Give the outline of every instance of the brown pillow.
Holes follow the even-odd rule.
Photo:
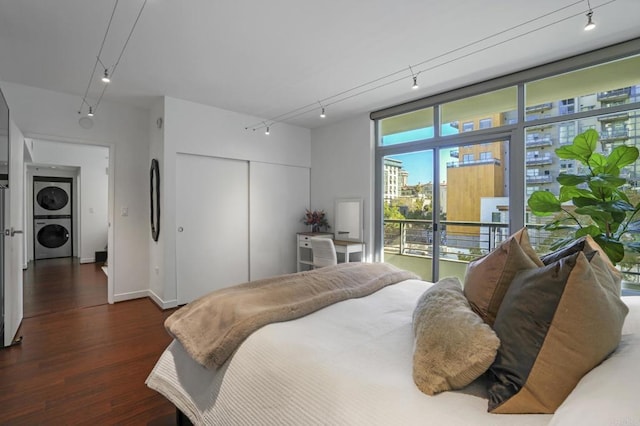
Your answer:
[[[464,293],[474,311],[488,324],[492,326],[505,293],[516,273],[522,270],[535,268],[543,265],[530,244],[527,229],[523,228],[511,236],[490,253],[481,258],[469,263],[465,278]]]
[[[415,383],[422,392],[431,395],[447,390],[463,388],[485,372],[494,360],[500,342],[495,333],[470,307],[462,292],[461,284],[458,278],[450,277],[441,280],[426,291],[419,299],[413,314],[413,326],[415,338],[413,361],[413,375]]]
[[[617,347],[621,337],[621,329],[629,308],[620,300],[618,286],[608,269],[607,261],[596,251],[586,254],[582,250],[543,267],[524,271],[517,274],[507,292],[494,323],[494,330],[502,342],[495,361],[490,370],[489,411],[493,413],[553,413],[569,394],[584,375],[601,362]]]

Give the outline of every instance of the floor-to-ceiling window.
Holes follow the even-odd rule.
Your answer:
[[[486,253],[523,225],[528,226],[537,251],[549,251],[551,241],[562,237],[562,230],[552,232],[543,228],[550,219],[531,215],[526,206],[527,199],[536,191],[548,191],[557,195],[559,190],[558,175],[580,173],[579,163],[557,157],[555,150],[572,142],[576,135],[588,129],[596,129],[600,136],[599,152],[606,155],[618,144],[640,146],[640,41],[635,41],[491,81],[373,113],[371,117],[377,120],[376,175],[376,252],[379,259],[414,271],[429,280],[453,274],[463,278],[468,262]],[[632,183],[621,188],[635,204],[640,198],[639,162],[625,168],[622,174]],[[628,280],[637,280],[635,274],[640,271],[640,257],[630,254],[620,265]]]

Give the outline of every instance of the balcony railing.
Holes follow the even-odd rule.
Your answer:
[[[546,146],[551,146],[553,143],[552,139],[548,136],[543,136],[545,137],[531,138],[527,138],[525,144],[527,148],[541,147]]]
[[[603,143],[612,143],[617,141],[621,141],[629,139],[629,134],[628,130],[624,129],[619,129],[621,130],[617,130],[602,132],[600,134],[600,141]]]
[[[553,180],[553,176],[549,175],[539,175],[537,176],[526,176],[526,182],[527,184],[538,183],[551,183]]]
[[[628,113],[624,112],[626,113],[622,113],[613,115],[601,116],[597,118],[598,121],[602,123],[609,123],[622,121],[626,121],[630,118]]]
[[[629,98],[631,94],[631,87],[626,87],[628,88],[623,88],[610,91],[600,92],[597,95],[597,101],[602,102],[609,102],[618,101],[624,99]]]
[[[509,237],[508,223],[464,221],[440,221],[440,232],[435,232],[435,238],[439,238],[440,261],[454,262],[461,266],[460,274],[464,275],[465,264],[489,253]],[[386,219],[384,223],[384,253],[390,255],[410,256],[417,259],[422,257],[431,262],[433,256],[433,243],[434,239],[433,224],[432,220]],[[528,223],[529,238],[532,246],[537,253],[541,255],[551,251],[551,245],[558,240],[567,237],[572,230],[559,230],[553,231],[545,230],[542,223]],[[635,258],[619,264],[618,268],[623,274],[625,282],[635,284],[640,283],[640,255]]]
[[[544,155],[546,156],[538,157],[528,157],[526,158],[526,162],[527,166],[540,165],[548,165],[553,163],[553,158],[549,155]]]
[[[490,158],[488,159],[483,159],[463,161],[453,162],[447,162],[447,168],[453,168],[470,166],[474,165],[487,164],[501,165],[500,159]]]
[[[525,110],[527,114],[531,113],[542,112],[549,110],[553,108],[553,104],[551,103],[544,103],[540,104],[527,107],[526,108]]]

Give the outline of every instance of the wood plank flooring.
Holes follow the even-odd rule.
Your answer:
[[[49,424],[54,425],[90,424],[95,425],[164,425],[175,424],[175,408],[163,397],[145,386],[144,381],[161,353],[171,340],[163,327],[163,321],[173,311],[162,311],[148,298],[118,303],[114,305],[98,304],[99,299],[82,287],[97,285],[90,277],[92,271],[104,275],[97,265],[63,264],[66,259],[57,259],[48,263],[40,261],[33,271],[25,271],[25,307],[30,304],[30,317],[24,319],[19,333],[23,336],[22,344],[0,350],[0,424],[15,425]],[[33,289],[41,287],[49,291],[34,291],[33,296],[26,294],[29,286]],[[52,306],[41,306],[46,299]],[[102,289],[106,300],[106,283]],[[51,312],[56,304],[59,311]],[[26,283],[33,278],[33,283]]]

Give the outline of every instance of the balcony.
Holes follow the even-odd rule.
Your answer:
[[[597,95],[597,101],[602,102],[611,102],[623,100],[629,98],[631,94],[631,87],[626,88],[618,89],[610,91],[600,92]]]
[[[549,102],[550,103],[544,103],[530,106],[525,109],[526,114],[535,113],[540,113],[549,110],[553,108],[553,104]]]
[[[456,162],[447,162],[447,168],[454,168],[470,166],[476,165],[493,164],[499,166],[501,163],[499,159],[491,158],[487,159],[470,160],[461,162],[460,161]]]
[[[553,142],[550,136],[534,137],[530,137],[528,136],[525,142],[526,148],[532,148],[539,147],[552,146]]]
[[[549,155],[544,155],[546,156],[538,157],[534,157],[534,156],[526,158],[526,165],[529,166],[545,165],[549,165],[553,163],[553,158]]]
[[[526,183],[529,184],[543,184],[552,183],[553,181],[553,176],[549,175],[539,175],[537,176],[526,176]]]
[[[597,120],[602,123],[609,123],[626,121],[630,118],[628,113],[620,113],[622,114],[618,114],[603,116],[598,117]]]
[[[628,130],[624,129],[607,131],[600,133],[600,142],[606,144],[624,141],[629,139],[629,134]]]

